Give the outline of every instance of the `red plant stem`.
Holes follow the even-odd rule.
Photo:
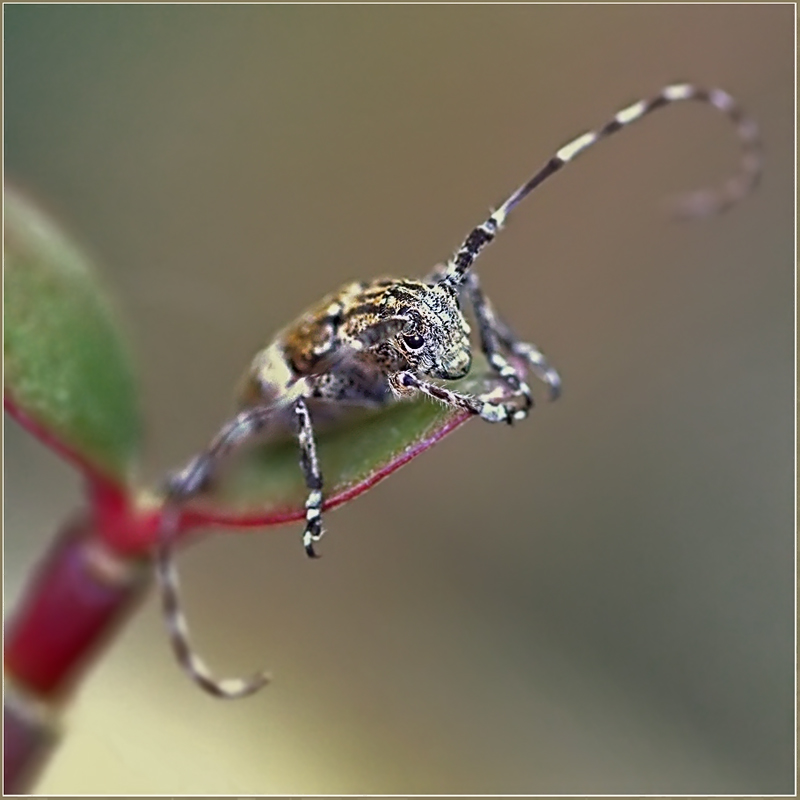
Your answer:
[[[91,512],[61,533],[36,571],[21,602],[6,629],[5,666],[12,678],[35,696],[48,701],[62,699],[95,652],[141,594],[146,581],[148,556],[160,531],[161,508],[138,509],[127,490],[91,469],[33,420],[8,401],[7,408],[27,428],[85,472]],[[185,535],[203,525],[258,526],[279,524],[301,518],[302,508],[230,513],[187,506],[180,515],[180,532]],[[426,438],[410,445],[388,464],[361,481],[328,498],[324,508],[332,508],[360,494],[429,447],[467,419],[467,415],[456,415]]]
[[[121,559],[104,547],[88,514],[65,528],[56,539],[35,571],[12,617],[6,625],[4,661],[6,672],[16,684],[44,702],[62,702],[97,650],[132,609],[148,582],[147,562]]]
[[[45,706],[16,688],[7,680],[4,690],[3,728],[4,738],[4,766],[3,789],[4,794],[23,793],[32,783],[58,739],[59,731],[55,714]]]
[[[107,547],[97,529],[98,514],[84,513],[60,532],[35,570],[5,629],[4,667],[6,680],[4,702],[4,791],[24,792],[58,740],[55,725],[58,708],[66,701],[99,650],[124,621],[143,595],[149,581],[149,569],[146,559],[119,556]]]
[[[6,397],[5,408],[22,426],[85,474],[90,510],[60,532],[33,575],[6,629],[4,658],[8,689],[4,706],[4,790],[11,792],[25,792],[57,741],[54,723],[57,709],[65,702],[102,646],[114,634],[143,595],[149,579],[149,555],[160,534],[162,511],[157,502],[151,507],[141,504],[128,488],[102,473]],[[262,527],[298,520],[303,517],[303,508],[220,510],[191,505],[182,509],[177,532],[185,543],[192,531],[205,526]],[[454,415],[426,437],[409,445],[389,462],[360,481],[327,497],[324,508],[328,510],[360,495],[469,419],[468,413]]]

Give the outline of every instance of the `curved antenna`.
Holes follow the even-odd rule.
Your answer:
[[[175,565],[175,541],[178,529],[181,503],[200,492],[210,479],[218,462],[232,450],[251,440],[275,413],[274,409],[264,406],[257,406],[243,411],[221,429],[205,452],[193,459],[187,467],[170,479],[160,522],[159,537],[155,552],[155,572],[160,587],[163,615],[172,648],[179,664],[190,679],[206,692],[216,697],[226,699],[238,699],[254,694],[270,682],[271,678],[267,672],[260,672],[245,678],[216,678],[192,645],[187,622],[182,609],[178,575]]]
[[[757,184],[762,171],[762,153],[758,125],[745,114],[732,96],[720,89],[706,89],[686,83],[668,85],[652,98],[638,101],[621,110],[601,128],[582,134],[561,147],[537,173],[521,186],[483,223],[471,231],[460,248],[447,263],[445,273],[440,282],[454,288],[458,287],[484,247],[492,241],[503,226],[509,213],[538,186],[584,151],[623,128],[643,118],[655,110],[679,101],[697,101],[709,104],[727,116],[734,125],[742,148],[742,154],[739,171],[718,188],[693,192],[681,199],[677,208],[681,217],[698,218],[722,212],[738,202],[752,191]]]
[[[155,556],[156,573],[161,589],[162,608],[171,645],[177,660],[184,671],[198,686],[211,695],[224,699],[238,699],[254,694],[271,681],[269,673],[261,672],[246,678],[216,678],[192,646],[185,615],[182,610],[178,578],[170,533],[177,529],[178,508],[172,506],[164,509],[162,525],[162,538],[156,549]]]

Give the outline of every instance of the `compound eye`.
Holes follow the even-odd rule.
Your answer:
[[[422,348],[424,344],[424,338],[418,334],[403,334],[402,337],[405,344],[410,350],[418,350]]]

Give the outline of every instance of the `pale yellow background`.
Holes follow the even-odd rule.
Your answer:
[[[142,479],[151,482],[202,445],[231,409],[231,388],[254,350],[297,311],[349,278],[385,273],[420,275],[455,247],[469,228],[565,141],[667,82],[687,78],[728,89],[763,126],[768,171],[758,195],[720,220],[676,226],[663,213],[662,197],[722,179],[736,164],[735,138],[723,117],[697,106],[668,109],[582,158],[529,199],[479,266],[489,293],[520,332],[540,344],[564,374],[564,397],[513,429],[474,422],[361,499],[329,516],[322,561],[307,563],[295,527],[210,539],[182,558],[188,608],[200,648],[220,670],[235,673],[269,665],[276,683],[255,700],[225,705],[200,694],[174,666],[152,598],[97,667],[68,717],[68,736],[39,789],[51,793],[635,792],[790,792],[793,766],[793,9],[789,6],[574,6],[418,7],[102,6],[5,6],[6,169],[42,201],[96,254],[137,353],[148,423]],[[6,553],[10,600],[59,521],[80,502],[80,482],[64,466],[10,423],[6,430]]]

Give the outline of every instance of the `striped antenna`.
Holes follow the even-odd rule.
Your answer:
[[[742,148],[742,154],[739,171],[718,188],[693,192],[680,199],[677,210],[681,217],[699,218],[723,212],[749,194],[758,183],[762,169],[762,152],[758,126],[752,119],[746,116],[734,98],[723,90],[701,88],[688,83],[679,83],[667,86],[651,99],[640,100],[621,110],[601,128],[582,134],[560,148],[538,172],[519,188],[483,223],[471,231],[460,248],[448,262],[441,283],[455,288],[461,285],[465,276],[484,247],[494,239],[498,231],[503,228],[508,215],[523,199],[548,178],[589,148],[627,126],[638,121],[657,109],[682,101],[696,101],[708,104],[727,116],[734,126]]]
[[[178,663],[191,680],[211,695],[225,699],[237,699],[253,694],[265,686],[271,679],[267,673],[259,672],[249,677],[221,679],[216,678],[193,647],[185,615],[182,610],[179,582],[175,561],[175,541],[177,537],[181,504],[201,492],[211,478],[215,468],[226,455],[251,439],[274,418],[275,410],[268,406],[255,406],[241,412],[222,427],[205,451],[191,460],[183,470],[173,475],[167,483],[166,494],[160,522],[158,542],[154,552],[155,572],[161,595],[163,615],[169,638]]]
[[[162,535],[155,552],[155,565],[156,575],[161,589],[162,607],[169,638],[176,658],[185,673],[202,689],[213,696],[224,699],[238,699],[254,694],[272,680],[267,673],[258,673],[246,678],[216,678],[192,646],[185,615],[182,611],[178,579],[172,542],[177,527],[179,512],[175,505],[168,502],[162,513]]]

